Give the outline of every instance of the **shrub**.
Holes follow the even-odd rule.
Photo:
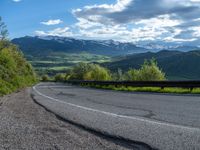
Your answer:
[[[84,77],[86,73],[87,73],[92,69],[93,65],[84,63],[80,63],[78,64],[72,68],[70,75],[70,79],[75,80],[84,80]]]
[[[73,68],[71,71],[69,79],[76,80],[109,80],[111,79],[111,75],[109,71],[108,69],[107,71],[107,69],[100,66],[96,64],[79,63],[79,64],[74,67]]]
[[[55,81],[57,82],[61,82],[66,80],[66,75],[64,74],[56,74],[54,78]]]
[[[48,75],[43,75],[42,77],[42,81],[45,82],[50,81],[50,79]]]
[[[165,77],[165,73],[161,72],[163,71],[158,67],[156,60],[155,62],[155,59],[151,59],[150,61],[145,60],[144,64],[143,64],[139,70],[134,69],[130,69],[126,74],[125,76],[127,77],[124,77],[128,80],[135,81],[158,81],[167,79]]]
[[[99,66],[100,65],[94,65],[91,70],[92,71],[87,72],[84,76],[84,80],[91,80],[100,81],[104,81],[111,80],[111,76],[109,71],[108,70],[104,68]]]
[[[126,78],[125,77],[121,69],[118,69],[117,72],[113,73],[112,75],[112,79],[116,81],[122,81]]]

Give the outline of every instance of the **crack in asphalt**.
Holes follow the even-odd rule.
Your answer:
[[[119,108],[128,109],[133,110],[137,110],[142,111],[148,113],[145,115],[136,115],[138,116],[147,117],[145,118],[150,118],[150,119],[155,116],[157,116],[152,112],[154,111],[140,108],[133,107],[123,106],[112,104],[100,102],[98,102],[89,98],[86,98],[86,100],[94,103],[105,105]]]
[[[77,95],[75,94],[68,93],[62,92],[55,94],[58,96],[64,96],[75,97]]]

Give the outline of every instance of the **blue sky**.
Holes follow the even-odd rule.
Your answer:
[[[200,0],[0,0],[0,14],[7,25],[10,33],[10,38],[14,38],[28,35],[35,36],[35,35],[42,36],[52,35],[59,36],[74,37],[88,39],[109,39],[142,43],[155,42],[167,42],[186,43],[196,45],[200,45]]]
[[[76,22],[76,19],[71,12],[72,12],[72,9],[83,7],[88,4],[101,4],[103,2],[107,2],[109,1],[107,0],[101,0],[101,2],[98,0],[73,0],[73,2],[70,1],[72,0],[22,0],[18,2],[16,2],[12,0],[0,0],[0,15],[3,19],[5,23],[6,23],[10,33],[10,37],[13,38],[22,36],[27,35],[34,35],[35,30],[39,29],[42,30],[54,29],[56,27],[63,27],[67,25],[69,26]],[[54,26],[45,26],[40,23],[41,22],[50,20],[50,19],[54,20],[55,19],[59,19],[63,20],[63,24],[58,25]],[[111,0],[109,2],[110,3],[115,2]]]

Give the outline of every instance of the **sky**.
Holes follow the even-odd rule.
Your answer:
[[[99,40],[110,39],[121,41],[139,43],[159,43],[163,42],[174,43],[182,43],[200,46],[200,0],[0,0],[0,15],[6,24],[10,34],[11,39],[28,35],[31,36],[45,36],[49,35],[56,36],[71,37],[87,39],[101,39]]]

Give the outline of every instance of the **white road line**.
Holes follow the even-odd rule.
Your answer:
[[[89,111],[91,111],[107,115],[114,117],[116,117],[128,119],[135,120],[148,123],[159,125],[162,125],[175,128],[180,128],[186,130],[200,130],[199,128],[183,126],[181,125],[177,125],[163,122],[153,121],[148,119],[135,117],[131,116],[120,115],[113,113],[107,112],[100,110],[95,109],[82,106],[70,103],[54,98],[51,97],[44,94],[43,94],[36,89],[36,86],[34,86],[33,89],[37,94],[44,97],[56,102],[67,104],[67,105],[83,109]],[[45,86],[48,87],[50,86]],[[52,85],[51,87],[53,87]]]

